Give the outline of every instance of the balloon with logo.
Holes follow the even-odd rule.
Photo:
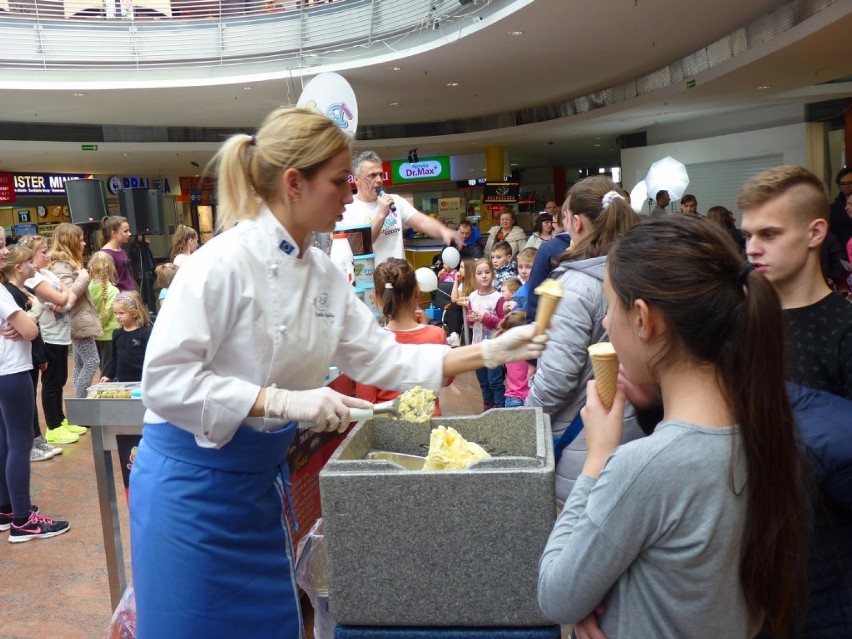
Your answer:
[[[327,116],[341,129],[354,137],[356,132],[358,121],[358,110],[356,98],[353,90],[349,83],[337,73],[329,72],[319,74],[306,84],[297,102],[297,106],[317,111]]]

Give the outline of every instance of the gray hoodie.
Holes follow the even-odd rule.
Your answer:
[[[551,320],[547,347],[538,361],[538,366],[525,405],[541,408],[550,417],[554,438],[562,434],[586,402],[586,382],[594,376],[587,350],[589,345],[608,339],[602,323],[607,311],[603,288],[606,260],[606,256],[562,263],[551,276],[563,284],[563,296]],[[587,453],[585,431],[581,432],[564,451],[556,470],[556,492],[558,505],[563,505],[582,469]],[[635,419],[635,412],[629,404],[625,411],[624,441],[629,441],[643,435]]]

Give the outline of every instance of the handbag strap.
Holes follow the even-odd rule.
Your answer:
[[[557,464],[561,458],[564,449],[572,443],[583,429],[584,425],[579,410],[573,420],[559,438],[554,440],[554,456],[555,464]]]

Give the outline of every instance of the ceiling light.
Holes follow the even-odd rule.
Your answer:
[[[451,87],[455,87],[459,86],[459,83],[457,82],[448,82],[446,86]]]
[[[72,97],[83,97],[87,95],[85,92],[79,92],[75,93],[72,93]]]
[[[594,147],[599,147],[602,145],[598,144],[594,144]]]
[[[249,85],[245,86],[244,86],[241,88],[245,91],[249,91],[253,90],[254,87]]]
[[[127,157],[128,155],[128,153],[122,153],[122,156]]]
[[[520,30],[513,30],[515,31],[510,31],[506,32],[506,35],[511,37],[515,37],[520,36],[524,34],[524,32]]]
[[[758,90],[767,90],[771,88],[771,86],[769,85],[760,85],[755,88]]]
[[[400,106],[400,102],[396,101],[392,101],[394,102],[389,102],[387,105],[390,107],[396,107]]]
[[[389,70],[394,71],[400,71],[401,69],[401,67],[397,66],[392,66],[394,67],[390,67]]]

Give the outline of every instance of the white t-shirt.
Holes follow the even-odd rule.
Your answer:
[[[46,343],[58,345],[71,345],[71,323],[70,312],[64,313],[55,312],[46,308],[40,318],[39,323],[42,338]],[[58,291],[62,290],[61,282],[54,273],[45,268],[35,273],[34,277],[26,280],[25,285],[33,290],[40,284],[45,282]]]
[[[0,375],[7,375],[29,371],[33,368],[31,349],[31,341],[24,339],[10,340],[0,336]],[[14,312],[24,312],[15,301],[11,294],[4,286],[0,286],[0,330],[4,329],[8,323],[8,319]]]
[[[406,199],[391,193],[397,213],[390,212],[384,222],[379,238],[373,242],[373,252],[375,256],[375,264],[377,265],[392,257],[404,259],[403,230],[408,221],[418,212]],[[346,205],[343,215],[342,225],[349,226],[356,225],[371,224],[373,218],[378,212],[378,200],[371,203],[362,201],[356,196],[350,204]]]

